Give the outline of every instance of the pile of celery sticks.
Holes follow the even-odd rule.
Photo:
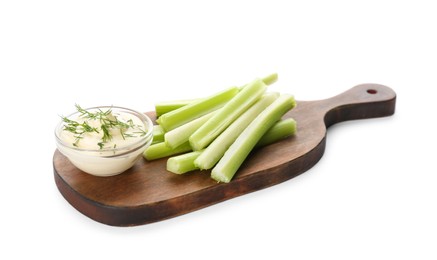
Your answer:
[[[272,74],[262,79],[256,79],[242,87],[231,87],[207,97],[193,100],[163,102],[155,104],[156,113],[158,118],[154,127],[153,142],[144,152],[143,156],[148,160],[153,160],[168,157],[166,166],[168,171],[178,174],[182,174],[194,170],[211,170],[211,176],[215,181],[229,183],[246,158],[254,148],[267,145],[295,134],[296,130],[296,122],[293,118],[281,119],[285,113],[295,107],[296,103],[292,95],[275,92],[267,92],[267,86],[277,81],[278,75]]]

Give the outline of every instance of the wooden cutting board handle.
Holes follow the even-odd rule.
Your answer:
[[[129,170],[119,175],[108,177],[98,177],[87,174],[77,169],[58,150],[54,152],[53,162],[55,182],[60,192],[70,204],[85,215],[101,223],[118,226],[128,226],[144,224],[158,221],[183,214],[286,181],[306,171],[316,164],[322,156],[325,148],[327,127],[335,123],[348,120],[388,116],[395,112],[396,94],[390,88],[376,84],[363,84],[355,87],[337,96],[327,99],[315,101],[297,101],[297,107],[285,115],[284,118],[293,117],[299,126],[296,135],[252,152],[229,184],[219,184],[212,180],[208,171],[197,171],[181,175],[176,175],[166,171],[166,159],[151,161],[141,160]],[[149,117],[156,119],[154,112],[148,112]]]
[[[354,87],[347,91],[339,95],[319,102],[311,102],[320,106],[319,112],[321,115],[325,114],[324,121],[327,127],[338,122],[357,119],[363,119],[388,116],[394,114],[395,110],[396,95],[393,90],[383,85],[375,84],[363,84]]]

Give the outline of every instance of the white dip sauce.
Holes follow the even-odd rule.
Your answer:
[[[86,132],[82,134],[78,134],[64,129],[59,136],[64,142],[69,143],[73,147],[89,150],[104,150],[114,148],[120,148],[128,146],[138,141],[138,138],[144,135],[147,131],[146,127],[142,121],[138,117],[128,113],[112,112],[103,123],[98,119],[92,119],[80,116],[76,118],[68,118],[80,124],[85,123],[97,131]],[[104,130],[102,129],[102,125],[110,126],[111,124],[115,125],[111,127],[105,127],[108,131],[110,138],[104,139]],[[79,126],[75,129],[82,133],[83,127]],[[127,128],[122,126],[129,126]]]
[[[105,108],[101,110],[95,109],[85,112],[78,109],[79,113],[76,113],[67,118],[63,116],[63,121],[61,126],[57,133],[59,139],[58,144],[58,149],[62,153],[78,168],[90,174],[101,176],[111,176],[122,172],[130,168],[141,157],[143,152],[152,140],[151,130],[153,127],[150,120],[145,120],[134,113],[127,110],[113,108]]]

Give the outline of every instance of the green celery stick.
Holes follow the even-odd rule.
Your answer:
[[[225,90],[208,97],[193,102],[180,108],[167,113],[160,116],[157,121],[163,128],[165,131],[169,131],[188,122],[200,117],[211,112],[216,110],[221,107],[235,96],[236,96],[239,92],[237,87],[231,87]]]
[[[278,74],[276,73],[272,73],[274,74],[271,74],[263,78],[262,77],[262,81],[267,85],[270,85],[274,83],[278,80]]]
[[[196,101],[200,99],[190,99],[188,100],[180,100],[168,101],[160,102],[155,104],[155,110],[157,117],[158,117],[164,114],[172,111]],[[260,79],[267,85],[270,85],[276,82],[278,78],[278,73],[274,73]],[[239,88],[241,89],[247,85],[247,84],[242,87]]]
[[[261,138],[284,114],[295,106],[295,101],[293,95],[283,94],[268,107],[257,117],[250,124],[240,135],[229,148],[211,172],[211,176],[215,181],[229,183],[243,162]]]
[[[191,121],[172,130],[166,133],[165,132],[164,138],[166,145],[170,147],[171,148],[175,148],[186,142],[188,142],[190,136],[202,125],[216,113],[216,111],[212,111],[214,112],[209,113]]]
[[[254,104],[240,116],[215,139],[204,151],[195,161],[196,166],[202,169],[211,169],[220,159],[233,142],[235,141],[240,134],[262,111],[271,104],[279,97],[279,93],[273,92],[275,93],[266,93]]]
[[[153,139],[152,144],[154,144],[159,143],[164,141],[164,135],[165,133],[163,129],[160,125],[154,125],[153,128]]]
[[[256,79],[243,88],[237,95],[228,102],[211,118],[189,137],[189,141],[194,151],[195,150],[200,150],[206,147],[232,123],[236,119],[253,104],[259,99],[266,90],[267,86],[262,80]]]
[[[190,145],[189,142],[187,142],[178,147],[174,149],[171,148],[166,145],[165,142],[155,144],[151,145],[144,151],[143,156],[145,159],[149,160],[153,160],[166,157],[173,155],[179,154],[191,151],[192,150]]]
[[[171,157],[167,160],[166,168],[167,170],[176,174],[181,174],[198,169],[195,165],[194,160],[204,151],[202,150],[200,151],[194,151],[183,154],[177,156]]]
[[[164,114],[177,109],[191,103],[195,101],[195,99],[191,99],[189,100],[180,100],[168,101],[160,102],[155,104],[155,108],[156,116],[158,117]]]
[[[274,74],[271,74],[260,79],[265,83],[263,84],[266,84],[268,86],[274,83],[278,80],[278,74],[276,73],[272,73]],[[247,84],[246,84],[240,87],[240,91],[249,84],[251,84],[249,83]]]
[[[296,132],[296,123],[294,119],[289,118],[287,119],[281,120],[275,124],[272,128],[270,128],[257,144],[256,147],[259,147],[268,145],[295,134]],[[205,150],[200,151],[194,151],[179,155],[171,157],[167,160],[167,170],[174,173],[178,174],[182,174],[191,171],[200,169],[195,165],[195,161]]]
[[[279,121],[271,128],[267,131],[267,132],[260,140],[256,145],[256,147],[260,147],[265,146],[269,144],[274,143],[282,139],[295,134],[297,129],[297,125],[295,120],[292,118],[288,118]]]

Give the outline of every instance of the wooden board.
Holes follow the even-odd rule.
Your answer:
[[[297,135],[274,144],[258,149],[250,155],[229,184],[219,184],[210,178],[209,171],[197,171],[182,175],[176,175],[166,171],[166,159],[156,160],[151,162],[141,159],[134,167],[119,175],[110,177],[98,177],[87,174],[77,169],[59,151],[55,151],[53,161],[55,182],[60,192],[71,205],[88,217],[102,223],[117,226],[128,226],[145,224],[162,220],[186,213],[283,182],[306,171],[316,164],[322,156],[325,148],[326,128],[335,123],[348,120],[388,116],[393,114],[395,110],[396,94],[390,88],[375,84],[364,84],[355,87],[337,96],[328,99],[316,101],[297,101],[297,107],[283,117],[293,117],[298,123]],[[149,111],[148,115],[154,118],[154,114]]]

